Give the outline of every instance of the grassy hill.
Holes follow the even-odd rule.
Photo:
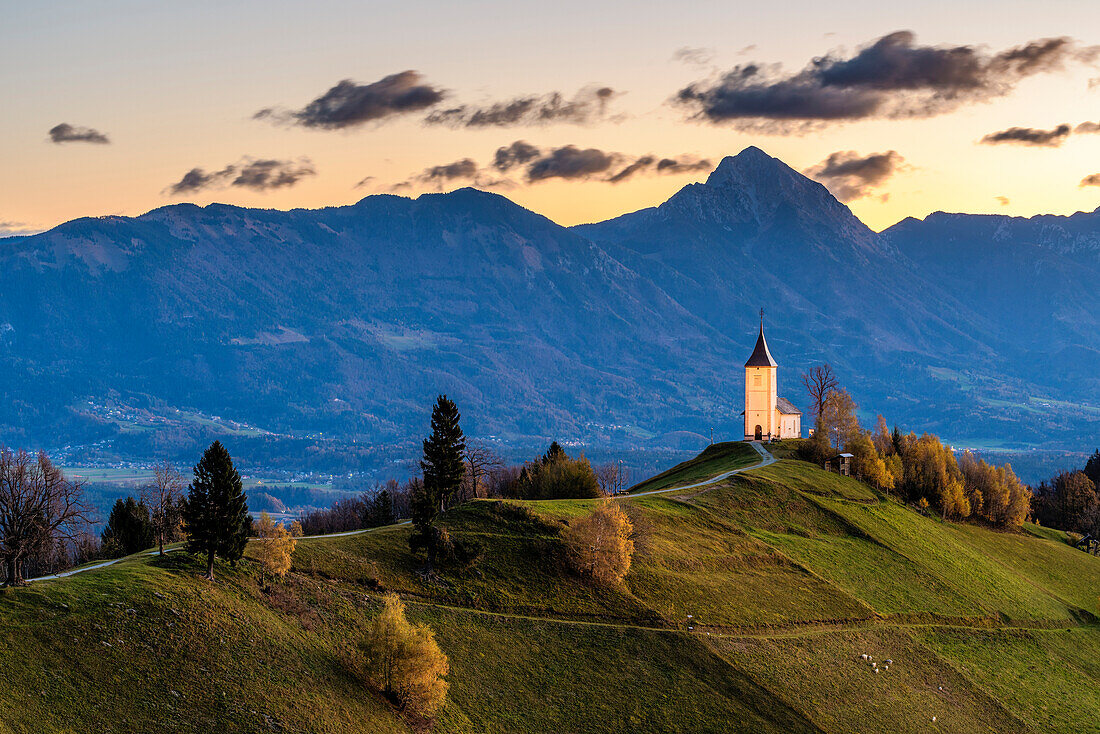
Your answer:
[[[441,732],[539,732],[716,731],[777,732],[1088,732],[1100,715],[1099,559],[1072,549],[1050,528],[1013,534],[926,517],[855,482],[788,458],[707,487],[620,499],[637,532],[634,563],[621,589],[597,588],[569,572],[559,535],[562,526],[590,511],[593,501],[471,502],[447,513],[443,522],[454,537],[482,545],[478,564],[427,580],[407,550],[408,526],[395,526],[355,536],[301,540],[288,581],[271,594],[259,590],[251,562],[221,567],[216,585],[197,579],[199,565],[183,554],[135,557],[103,570],[0,593],[0,671],[0,731],[410,731],[410,723],[361,687],[353,648],[385,589],[400,592],[414,619],[431,624],[452,665],[450,697],[435,726]],[[636,489],[679,487],[754,462],[752,448],[724,443]]]

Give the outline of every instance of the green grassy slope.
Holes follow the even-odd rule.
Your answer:
[[[0,593],[0,670],[19,685],[0,686],[0,731],[131,731],[408,731],[411,724],[361,687],[352,650],[384,589],[401,593],[413,618],[431,624],[451,662],[451,693],[435,729],[448,732],[642,731],[849,732],[873,731],[1032,732],[1088,730],[1100,714],[1100,627],[1097,623],[1100,560],[1071,549],[1052,531],[1013,534],[926,517],[851,480],[788,459],[706,487],[619,500],[636,529],[634,564],[620,588],[595,587],[570,573],[560,538],[562,527],[591,511],[595,501],[472,502],[451,511],[441,520],[453,537],[481,545],[481,559],[469,570],[449,568],[428,579],[407,549],[409,526],[396,526],[356,536],[302,540],[288,581],[271,594],[259,591],[248,559],[212,585],[197,579],[198,565],[186,556],[141,557],[70,579]],[[665,488],[693,483],[755,460],[750,446],[724,445],[658,478]],[[878,674],[859,657],[864,653],[895,663]]]

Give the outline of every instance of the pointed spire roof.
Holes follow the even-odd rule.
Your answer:
[[[754,349],[744,367],[776,367],[778,366],[771,354],[764,334],[763,323],[763,311],[761,311],[761,323],[758,338]]]

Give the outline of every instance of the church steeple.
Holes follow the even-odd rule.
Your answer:
[[[761,309],[760,316],[760,326],[758,338],[754,349],[744,367],[779,367],[771,354],[765,337],[763,323],[763,309]]]

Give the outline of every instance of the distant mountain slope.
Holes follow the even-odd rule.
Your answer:
[[[936,213],[922,220],[906,219],[882,233],[883,239],[912,259],[926,277],[948,287],[969,310],[988,315],[996,335],[1021,352],[1020,370],[1030,378],[1083,394],[1100,389],[1100,256],[1100,209],[1092,213],[1078,213],[1068,217],[1044,215],[1030,218]]]
[[[831,361],[864,409],[916,428],[936,429],[952,440],[1078,447],[1100,426],[1096,392],[1100,307],[1096,287],[1100,214],[1017,220],[940,214],[874,234],[821,186],[753,147],[723,161],[705,183],[688,185],[662,205],[596,224],[566,229],[499,196],[468,189],[417,198],[371,196],[352,206],[283,212],[218,205],[165,207],[135,218],[80,219],[35,236],[0,240],[0,436],[9,443],[57,446],[98,441],[116,455],[192,449],[225,419],[256,446],[323,439],[373,444],[411,439],[423,431],[427,406],[438,391],[457,397],[469,430],[510,440],[574,439],[596,446],[623,446],[682,431],[739,436],[743,364],[763,306],[784,394],[804,405],[797,375],[815,361]]]
[[[486,433],[581,434],[586,421],[633,421],[637,411],[647,412],[650,425],[662,422],[655,407],[635,404],[639,384],[660,385],[663,397],[682,404],[698,402],[695,390],[667,378],[666,368],[708,351],[717,334],[647,281],[583,238],[496,195],[468,190],[410,200],[382,195],[339,209],[283,212],[183,205],[161,209],[135,219],[78,220],[41,235],[4,242],[0,260],[5,270],[0,309],[5,335],[1,354],[9,367],[8,398],[15,401],[23,374],[38,374],[45,394],[59,395],[65,404],[109,392],[237,416],[271,428],[335,431],[376,438],[406,435],[438,390],[458,394],[476,428]]]

